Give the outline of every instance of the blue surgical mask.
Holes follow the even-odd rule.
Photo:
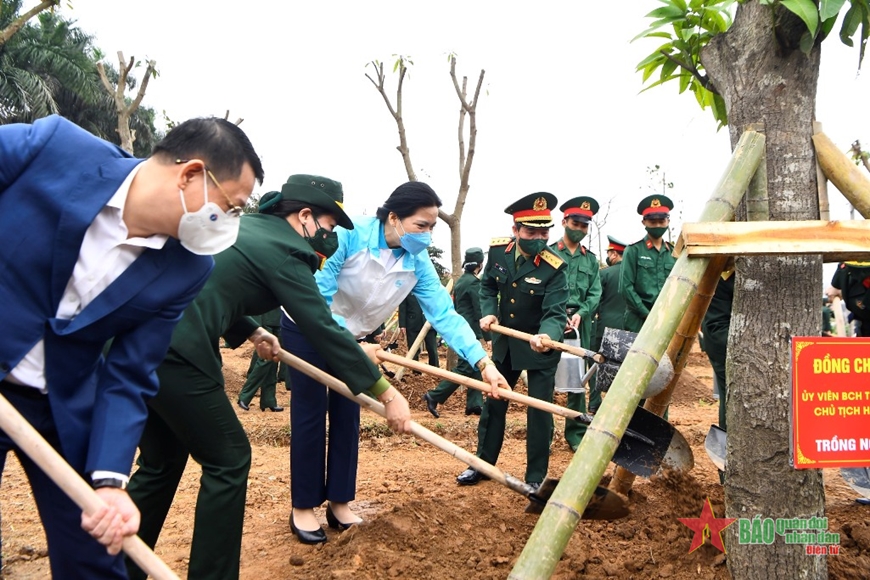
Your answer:
[[[430,232],[414,233],[407,233],[402,225],[402,235],[400,234],[394,225],[394,229],[399,236],[399,240],[401,247],[411,254],[416,256],[427,248],[431,243],[431,236]],[[399,219],[398,223],[401,227],[401,222]]]

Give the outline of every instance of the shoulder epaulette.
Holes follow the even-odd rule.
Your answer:
[[[546,250],[541,251],[540,255],[544,261],[545,261],[555,269],[559,269],[564,263],[564,260],[557,255],[549,249],[544,249]]]
[[[490,246],[502,246],[506,245],[510,243],[512,238],[508,237],[499,237],[495,238],[492,238],[491,243],[490,241]]]

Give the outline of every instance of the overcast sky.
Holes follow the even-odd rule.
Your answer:
[[[550,191],[563,201],[577,195],[592,195],[603,205],[613,197],[613,209],[603,232],[630,243],[643,236],[636,202],[653,191],[647,168],[658,164],[674,187],[668,191],[685,221],[696,221],[731,155],[727,129],[718,132],[709,111],[701,111],[690,94],[678,95],[675,83],[640,94],[642,77],[633,70],[661,39],[628,42],[650,22],[642,17],[659,4],[651,0],[633,0],[611,4],[542,1],[510,4],[488,0],[427,2],[355,1],[280,2],[257,0],[239,3],[198,0],[74,0],[72,11],[64,4],[61,12],[96,37],[96,43],[114,64],[119,49],[128,57],[155,59],[161,76],[151,81],[144,103],[178,121],[207,114],[238,118],[264,162],[266,179],[260,192],[276,189],[293,173],[316,173],[342,181],[350,214],[372,213],[407,176],[399,153],[397,129],[379,94],[365,77],[369,60],[393,61],[392,54],[411,55],[414,63],[404,89],[405,122],[412,158],[419,179],[432,185],[452,213],[459,185],[457,139],[458,102],[449,77],[448,53],[458,54],[457,70],[474,84],[481,68],[485,68],[485,92],[478,106],[478,139],[463,227],[462,246],[487,246],[490,237],[508,235],[511,221],[502,210],[515,199],[536,191]],[[833,141],[846,150],[856,138],[870,148],[870,84],[857,74],[857,49],[844,48],[834,34],[824,45],[816,115]],[[848,219],[848,203],[831,187],[832,218]],[[433,243],[449,251],[448,227],[442,223],[437,226]],[[396,75],[389,75],[389,87],[395,91]]]

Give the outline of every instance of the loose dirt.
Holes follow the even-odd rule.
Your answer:
[[[342,533],[327,528],[323,508],[317,511],[330,541],[315,547],[301,545],[289,531],[290,493],[288,413],[260,413],[256,398],[248,413],[234,406],[251,439],[253,450],[240,568],[242,579],[341,579],[415,578],[441,580],[457,578],[502,579],[508,575],[539,518],[525,513],[526,499],[490,481],[474,487],[457,487],[454,477],[466,467],[440,451],[409,436],[393,436],[377,416],[363,413],[357,493],[354,507],[366,523]],[[616,521],[581,521],[555,570],[554,578],[671,578],[676,580],[729,579],[724,555],[708,543],[688,554],[693,532],[676,519],[681,517],[696,518],[708,497],[717,516],[724,516],[723,491],[715,469],[703,449],[705,433],[717,419],[717,406],[712,397],[712,373],[704,353],[693,352],[670,409],[670,418],[693,447],[696,466],[689,474],[670,473],[654,479],[637,478],[629,497],[630,516]],[[10,455],[3,477],[0,507],[2,511],[3,577],[13,579],[48,578],[45,540],[28,484],[14,456]],[[855,495],[835,471],[825,472],[828,530],[841,533],[841,554],[827,558],[831,578],[870,578],[870,507],[856,505]],[[411,402],[415,421],[473,452],[476,446],[477,417],[464,416],[464,391],[459,391],[440,409],[442,418],[435,420],[426,410],[420,395],[438,383],[434,378],[409,373],[399,387]],[[191,460],[155,551],[181,576],[186,577],[200,467]],[[525,467],[525,408],[511,404],[506,439],[498,467],[521,478]],[[223,351],[228,398],[234,402],[242,385],[252,350]],[[559,477],[573,456],[562,435],[563,419],[557,419],[550,465],[550,477]],[[279,386],[279,403],[289,406],[289,395]]]

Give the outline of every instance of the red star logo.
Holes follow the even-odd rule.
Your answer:
[[[698,549],[705,543],[705,539],[709,537],[712,545],[723,553],[726,551],[721,537],[721,532],[734,522],[737,518],[716,518],[711,505],[709,497],[705,502],[699,518],[678,518],[679,521],[691,529],[695,532],[689,551],[691,553]]]

